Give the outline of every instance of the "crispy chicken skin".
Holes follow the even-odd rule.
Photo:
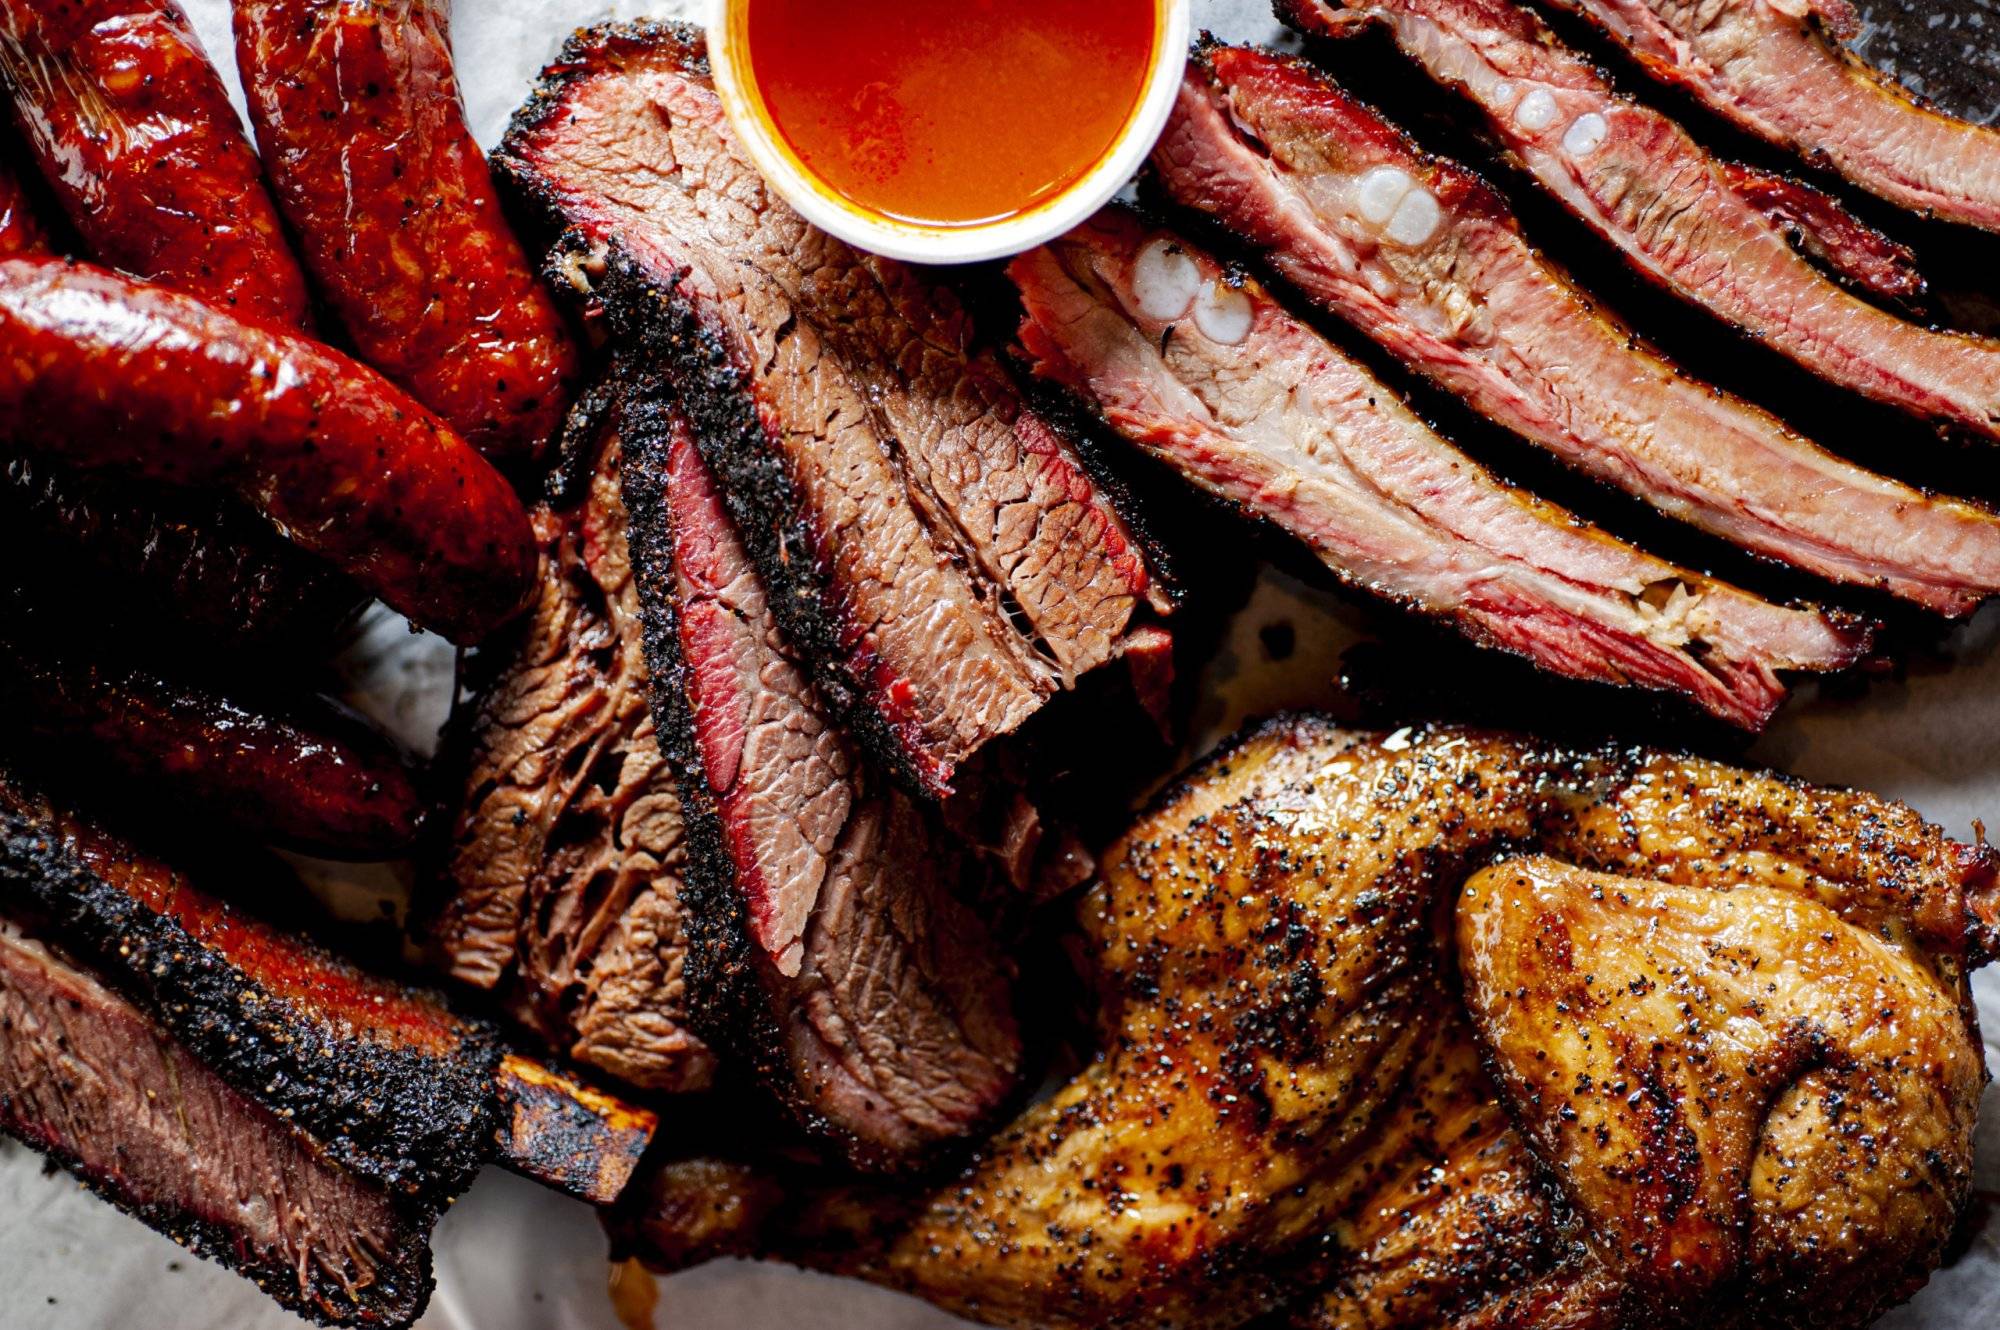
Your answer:
[[[1713,886],[1678,886],[1593,873],[1541,856],[1497,863],[1467,882],[1456,916],[1467,1006],[1520,1128],[1583,1220],[1585,1251],[1549,1280],[1596,1325],[1664,1325],[1728,1289],[1720,1324],[1794,1324],[1801,1309],[1814,1309],[1808,1324],[1844,1324],[1920,1287],[1963,1205],[1971,1169],[1971,1135],[1984,1073],[1955,985],[1943,984],[1922,952],[1850,919],[1844,902],[1822,903],[1788,864]]]
[[[1993,951],[1994,856],[1953,842],[1900,805],[1704,761],[1628,749],[1577,753],[1502,735],[1443,728],[1368,736],[1307,715],[1268,722],[1193,772],[1108,850],[1082,916],[1103,997],[1101,1054],[1081,1074],[993,1139],[953,1182],[911,1199],[840,1188],[772,1210],[754,1243],[732,1230],[729,1244],[903,1288],[972,1318],[1003,1325],[1224,1327],[1282,1311],[1305,1327],[1855,1325],[1923,1282],[1966,1200],[1981,1063],[1965,977]],[[684,1257],[705,1249],[663,1230],[664,1203],[640,1238]]]

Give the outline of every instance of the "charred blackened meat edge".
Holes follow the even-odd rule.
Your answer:
[[[625,447],[624,487],[634,572],[644,610],[644,641],[657,735],[678,780],[689,864],[681,892],[686,914],[688,988],[697,1029],[768,1088],[801,1130],[863,1172],[908,1174],[923,1171],[966,1143],[1008,1106],[1018,1083],[1018,1064],[1009,1064],[978,1095],[981,1102],[945,1130],[882,1131],[873,1114],[886,1111],[873,1090],[851,1118],[820,1096],[822,1070],[804,1071],[794,1056],[797,1032],[786,1021],[803,1013],[808,991],[775,978],[758,945],[741,883],[744,867],[705,758],[701,690],[683,650],[680,568],[673,495],[668,486],[669,456],[690,428],[668,384],[635,373],[622,384],[619,431]],[[1011,998],[1003,988],[985,995],[1006,1010],[1005,1023],[1012,1032]],[[863,893],[864,909],[890,911],[896,905]],[[916,816],[934,816],[918,801],[908,800]],[[886,788],[879,793],[895,802],[904,797]]]
[[[91,871],[50,832],[16,813],[0,811],[0,906],[98,972],[239,1091],[311,1134],[338,1165],[415,1201],[441,1206],[464,1190],[493,1149],[501,1112],[493,1081],[502,1054],[495,1030],[484,1024],[450,1018],[458,1043],[447,1053],[356,1038],[274,993],[220,951],[197,940],[184,926]],[[343,964],[300,941],[297,954],[310,966],[353,975]],[[409,996],[433,1020],[444,1011],[426,993]],[[398,1013],[384,1007],[382,1028],[393,1039]]]
[[[429,1236],[438,1207],[396,1195],[331,1163],[307,1134],[227,1084],[152,1018],[71,958],[0,918],[0,1027],[7,1039],[0,1065],[0,1128],[69,1173],[102,1199],[187,1249],[242,1275],[279,1304],[322,1325],[407,1327],[423,1312],[433,1287]],[[271,1206],[261,1216],[244,1207],[253,1198]]]
[[[793,1077],[784,1055],[784,1035],[760,976],[746,902],[735,886],[736,866],[702,757],[685,660],[679,645],[680,621],[674,579],[673,527],[663,487],[643,481],[642,471],[665,476],[665,454],[674,432],[675,398],[665,386],[637,387],[636,375],[619,395],[617,407],[625,450],[625,490],[633,571],[644,608],[644,647],[658,739],[677,777],[689,862],[703,869],[685,874],[680,893],[686,913],[688,982],[705,993],[695,1012],[734,1013],[735,1031],[702,1030],[705,1038],[728,1032],[730,1054],[748,1057],[752,1074],[764,1086],[787,1087]],[[838,1141],[841,1127],[789,1096],[791,1109],[809,1135]]]
[[[491,157],[497,178],[552,239],[543,274],[557,290],[577,295],[586,322],[608,327],[624,361],[665,367],[709,466],[717,475],[730,515],[749,548],[781,627],[805,659],[814,663],[813,683],[835,718],[901,786],[930,800],[949,793],[948,775],[929,768],[916,719],[889,717],[862,696],[867,682],[834,665],[853,655],[841,642],[841,626],[826,612],[824,572],[799,553],[816,547],[809,509],[799,501],[783,460],[768,447],[755,404],[728,355],[689,304],[613,240],[599,244],[568,223],[558,202],[517,147],[554,118],[567,114],[565,93],[622,55],[670,55],[688,71],[706,77],[709,67],[702,29],[682,22],[642,19],[580,29],[569,37],[512,120],[502,145]],[[1156,540],[1128,486],[1103,483],[1101,493],[1133,538],[1169,605],[1175,593]],[[1107,469],[1089,441],[1064,432],[1092,483],[1101,482]],[[1013,372],[1023,403],[1034,410],[1046,399]],[[1046,422],[1058,431],[1074,419]]]

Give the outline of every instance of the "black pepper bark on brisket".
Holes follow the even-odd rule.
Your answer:
[[[634,382],[623,406],[624,480],[657,722],[678,775],[687,830],[688,994],[696,1027],[774,1091],[801,1125],[861,1167],[886,1170],[919,1162],[994,1118],[1015,1087],[1022,1059],[1005,966],[979,922],[954,891],[976,891],[979,857],[944,828],[936,811],[880,782],[839,727],[791,649],[670,390]]]
[[[550,266],[601,308],[622,351],[670,377],[769,589],[777,618],[812,668],[823,703],[910,788],[933,797],[950,792],[954,770],[992,738],[1015,731],[1054,692],[1119,653],[1130,630],[1167,603],[1131,529],[1084,469],[1072,440],[1024,403],[998,357],[973,345],[971,322],[951,294],[898,263],[859,253],[808,225],[772,196],[734,145],[710,85],[699,33],[677,24],[640,23],[597,28],[573,36],[496,154],[496,170],[553,223],[566,228]]]
[[[96,1193],[196,1253],[237,1270],[282,1305],[323,1324],[388,1327],[408,1326],[421,1312],[433,1286],[428,1238],[435,1207],[396,1193],[341,1166],[303,1128],[228,1083],[160,1022],[53,947],[0,918],[0,1127],[72,1172]]]
[[[235,873],[226,902],[93,820],[54,802],[0,767],[0,1018],[11,1023],[0,1047],[0,1125],[74,1170],[98,1192],[194,1249],[242,1271],[291,1308],[340,1324],[405,1325],[421,1312],[429,1291],[428,1231],[484,1162],[493,1161],[593,1204],[609,1204],[625,1186],[658,1125],[654,1116],[501,1047],[490,1025],[456,1016],[434,995],[358,969],[311,941],[258,920],[233,901],[272,889],[299,890],[275,861],[216,857],[199,875],[212,885]]]
[[[491,1151],[498,1115],[492,1084],[502,1051],[492,1028],[457,1016],[431,995],[367,973],[304,940],[270,926],[196,887],[185,874],[129,845],[93,821],[71,814],[0,772],[0,911],[66,951],[130,997],[229,1083],[313,1135],[338,1165],[415,1200],[441,1204],[462,1190]]]
[[[372,976],[201,891],[182,874],[0,773],[0,1102],[0,1125],[72,1170],[101,1195],[197,1252],[239,1270],[285,1306],[331,1325],[405,1326],[423,1311],[431,1286],[428,1234],[437,1217],[493,1153],[502,1123],[493,1079],[502,1054],[490,1028],[457,1018],[430,996]]]

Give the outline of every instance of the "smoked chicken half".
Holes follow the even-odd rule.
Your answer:
[[[1279,1313],[1306,1327],[1597,1327],[1859,1325],[1924,1282],[1967,1202],[1982,1064],[1967,975],[1994,954],[2000,893],[1991,852],[1953,842],[1902,805],[1698,759],[1636,749],[1573,752],[1506,735],[1445,728],[1363,735],[1305,715],[1266,723],[1192,772],[1110,849],[1081,913],[1102,999],[1100,1053],[1080,1074],[996,1136],[951,1182],[912,1196],[836,1183],[781,1192],[755,1170],[700,1160],[668,1165],[617,1227],[658,1265],[751,1251],[897,1286],[975,1319],[1003,1325],[1231,1327]]]

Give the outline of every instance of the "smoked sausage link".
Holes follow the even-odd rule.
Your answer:
[[[308,295],[303,273],[288,245],[257,160],[221,80],[175,0],[0,0],[0,72],[20,126],[44,175],[92,256],[110,266],[194,294],[226,310],[299,328],[307,323]]]
[[[333,563],[415,622],[462,643],[475,642],[520,610],[531,589],[536,553],[528,518],[507,480],[449,429],[380,375],[317,342],[267,324],[242,321],[189,296],[87,265],[33,257],[0,260],[0,420],[16,443],[86,468],[105,469],[175,485],[232,489],[298,544]]]
[[[154,801],[200,812],[267,843],[328,858],[371,860],[390,858],[410,849],[422,828],[426,808],[410,765],[395,746],[350,712],[327,699],[289,700],[277,709],[251,708],[215,691],[168,678],[143,665],[57,657],[23,639],[0,641],[0,730],[18,732],[34,751],[96,784],[109,775]]]
[[[14,590],[41,607],[87,606],[97,632],[141,637],[180,659],[240,660],[245,654],[296,659],[321,654],[368,599],[332,566],[286,541],[270,524],[229,493],[169,492],[143,481],[82,472],[39,455],[18,451],[0,458],[0,565],[11,569]],[[6,430],[0,426],[0,450],[5,448]],[[0,618],[10,612],[0,600]]]
[[[238,61],[256,134],[276,195],[326,301],[338,315],[360,356],[403,386],[494,461],[510,466],[539,460],[560,422],[577,369],[577,356],[559,311],[531,268],[500,209],[487,162],[467,128],[451,61],[445,5],[434,0],[236,0],[234,11]]]

